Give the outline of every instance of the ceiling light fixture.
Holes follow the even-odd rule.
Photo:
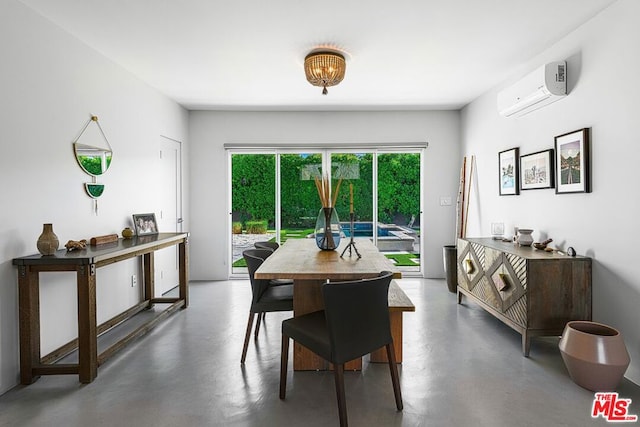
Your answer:
[[[322,95],[328,95],[327,87],[334,86],[340,83],[344,77],[346,68],[346,64],[344,56],[338,52],[328,51],[317,51],[308,54],[305,58],[304,67],[307,80],[313,85],[323,87]]]

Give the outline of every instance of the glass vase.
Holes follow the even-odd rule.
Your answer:
[[[341,228],[335,208],[321,208],[317,218],[315,230],[315,238],[317,246],[322,250],[334,250],[339,246],[341,237]]]

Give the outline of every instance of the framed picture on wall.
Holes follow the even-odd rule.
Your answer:
[[[556,180],[556,194],[591,192],[590,188],[589,129],[584,128],[555,137],[555,158]]]
[[[520,188],[524,190],[554,188],[554,161],[553,148],[547,150],[520,156]]]
[[[156,218],[154,213],[147,213],[143,214],[133,214],[133,221],[135,229],[136,235],[139,236],[153,235],[158,234],[158,230],[157,225]]]
[[[518,164],[519,148],[512,148],[499,153],[499,195],[515,195],[519,194],[519,169]]]

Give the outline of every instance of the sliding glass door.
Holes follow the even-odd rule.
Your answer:
[[[242,253],[245,249],[252,248],[256,240],[270,240],[275,238],[276,218],[276,155],[267,153],[230,154],[231,168],[231,211],[231,274],[243,274],[247,272]]]
[[[326,175],[330,177],[333,191],[340,188],[334,204],[343,229],[344,238],[369,238],[402,271],[413,274],[421,274],[420,249],[422,150],[404,151],[367,150],[360,151],[316,149],[312,150],[276,150],[272,152],[230,153],[231,186],[230,190],[231,222],[230,276],[247,274],[241,252],[260,240],[269,240],[281,243],[292,238],[312,238],[316,219],[321,206],[314,179]],[[353,212],[353,226],[349,223]]]
[[[408,272],[421,272],[420,253],[421,194],[421,152],[382,152],[377,154],[377,211],[378,215],[377,242],[378,248],[394,261],[401,270]]]
[[[340,183],[340,191],[336,207],[346,237],[353,233],[356,238],[370,238],[384,254],[394,262],[399,269],[405,272],[421,273],[420,252],[421,180],[421,152],[395,152],[377,150],[370,152],[331,152],[330,157],[331,174],[334,188]],[[351,190],[353,194],[354,224],[350,225],[350,206]]]

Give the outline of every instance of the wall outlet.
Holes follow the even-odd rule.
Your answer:
[[[131,278],[131,287],[133,287],[137,286],[137,277],[136,275],[132,275]]]

